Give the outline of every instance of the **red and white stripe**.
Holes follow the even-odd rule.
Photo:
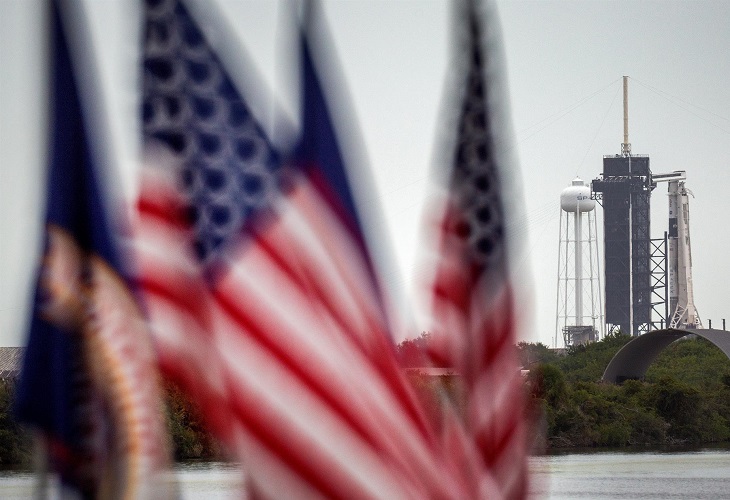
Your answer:
[[[431,355],[436,362],[449,364],[463,375],[468,397],[468,405],[465,426],[466,436],[455,437],[458,424],[448,421],[451,442],[463,443],[465,456],[475,452],[480,457],[483,468],[479,488],[481,497],[524,498],[527,494],[527,468],[523,405],[524,389],[517,364],[512,292],[506,277],[506,269],[495,270],[486,268],[475,260],[465,235],[457,229],[461,218],[457,207],[451,204],[446,207],[438,232],[439,251],[436,255],[435,272],[432,288],[432,309],[433,319]]]
[[[197,399],[216,433],[246,466],[251,492],[273,498],[321,496],[347,498],[464,498],[474,494],[428,423],[399,368],[367,266],[355,239],[317,188],[302,176],[275,206],[273,217],[233,248],[211,281],[206,282],[190,250],[190,232],[176,215],[181,204],[172,183],[151,172],[144,180],[140,199],[138,229],[134,244],[139,263],[139,280],[158,345],[163,368]]]

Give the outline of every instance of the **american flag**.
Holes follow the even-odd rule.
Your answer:
[[[431,355],[438,366],[452,366],[463,374],[468,400],[465,428],[468,443],[474,446],[483,466],[481,494],[489,497],[520,498],[527,495],[527,471],[522,382],[516,358],[513,296],[509,281],[502,181],[508,163],[497,139],[506,123],[501,122],[503,101],[495,90],[499,74],[494,11],[483,11],[477,1],[462,3],[457,10],[459,18],[455,25],[458,51],[454,62],[462,79],[456,95],[458,115],[452,149],[446,151],[453,156],[447,160],[445,203],[436,233],[438,242],[431,302],[433,316]]]
[[[146,3],[144,102],[144,134],[147,161],[139,203],[139,224],[135,246],[139,260],[139,280],[158,343],[162,367],[200,403],[211,427],[246,469],[250,492],[272,498],[323,496],[346,498],[376,497],[381,498],[456,496],[463,489],[456,479],[440,477],[444,468],[438,444],[398,366],[368,254],[360,230],[336,136],[306,40],[302,40],[302,138],[291,159],[281,160],[188,11],[177,1]]]
[[[200,405],[210,426],[245,470],[247,491],[255,498],[465,498],[518,491],[491,485],[507,476],[501,470],[505,462],[483,454],[495,434],[483,431],[482,420],[471,422],[469,429],[455,420],[443,435],[428,422],[397,362],[374,265],[369,255],[333,121],[306,35],[301,39],[301,138],[292,155],[280,154],[274,148],[190,12],[177,0],[146,2],[145,21],[143,120],[145,159],[134,248],[138,258],[138,278],[158,347],[161,365]],[[474,363],[473,388],[497,373],[484,369],[484,356]],[[481,346],[485,341],[470,337],[462,340]]]

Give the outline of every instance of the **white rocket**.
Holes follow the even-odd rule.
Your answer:
[[[693,296],[691,249],[690,241],[689,192],[685,187],[686,171],[676,171],[668,174],[654,174],[651,179],[655,182],[668,182],[669,214],[669,221],[667,258],[669,315],[667,319],[668,327],[680,329],[703,328],[700,318],[695,306]]]

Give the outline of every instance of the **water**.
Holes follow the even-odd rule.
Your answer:
[[[530,458],[533,496],[537,498],[562,499],[709,499],[730,498],[730,449],[671,452],[652,451],[642,452],[602,452],[574,453]],[[176,465],[173,475],[179,486],[183,499],[217,499],[240,498],[238,492],[242,475],[234,465],[217,462],[191,462]],[[35,481],[32,473],[20,471],[0,471],[0,499],[24,499],[33,497]]]
[[[175,465],[171,480],[176,482],[181,494],[181,498],[185,500],[209,499],[218,500],[240,498],[241,480],[243,476],[239,467],[234,464],[218,462],[188,462]],[[16,500],[33,498],[37,487],[36,477],[32,472],[12,470],[0,470],[0,499],[7,500]],[[59,498],[57,481],[50,477],[46,498]]]
[[[703,450],[690,452],[646,452],[628,453],[624,451],[556,455],[531,458],[533,490],[537,497],[556,499],[716,499],[730,497],[730,450]]]
[[[221,499],[241,498],[240,491],[243,475],[239,466],[220,462],[189,462],[175,465],[175,477],[179,486],[182,498],[187,500],[200,499]]]
[[[23,499],[32,498],[34,491],[34,476],[31,472],[10,470],[0,470],[0,498],[8,500]]]

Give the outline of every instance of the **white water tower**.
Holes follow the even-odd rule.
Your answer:
[[[561,215],[560,220],[556,330],[554,343],[557,348],[560,334],[562,334],[564,346],[577,345],[599,340],[603,335],[604,326],[600,286],[597,235],[595,212],[595,202],[591,197],[591,188],[579,178],[572,180],[571,185],[562,191],[560,198]]]

